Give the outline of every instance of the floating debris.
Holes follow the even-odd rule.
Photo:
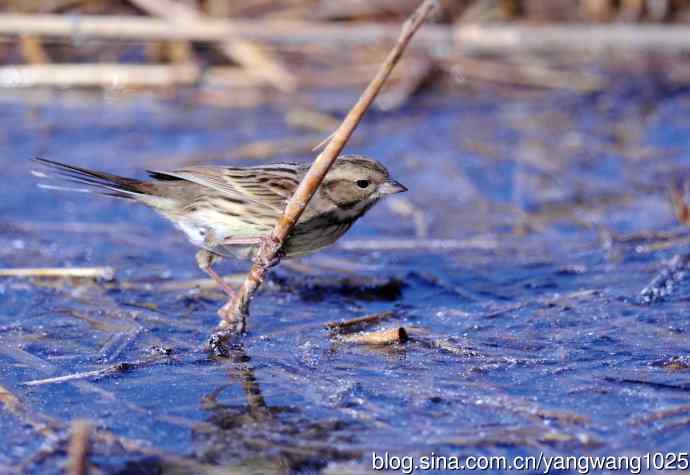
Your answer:
[[[690,272],[690,254],[675,255],[657,275],[640,293],[641,301],[646,304],[656,303],[671,296],[688,276],[688,272]]]
[[[404,327],[394,327],[396,328],[391,328],[374,331],[356,333],[338,336],[336,341],[354,344],[379,345],[401,344],[408,341],[408,334]]]

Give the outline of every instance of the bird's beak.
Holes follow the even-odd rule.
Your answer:
[[[403,191],[407,191],[407,187],[394,180],[389,180],[383,182],[379,188],[379,192],[383,195],[393,195],[396,193],[402,193]]]
[[[394,180],[389,180],[381,184],[379,188],[379,192],[384,195],[394,194],[404,192],[409,190],[405,186]]]

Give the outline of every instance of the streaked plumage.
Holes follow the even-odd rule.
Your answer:
[[[308,169],[308,164],[283,163],[251,167],[196,166],[170,171],[149,171],[150,180],[145,181],[127,178],[37,158],[45,171],[62,180],[85,186],[81,191],[94,191],[107,195],[145,203],[170,220],[187,235],[191,243],[203,249],[197,256],[200,267],[217,279],[217,275],[209,266],[219,257],[249,258],[261,240],[270,233],[289,199]],[[336,161],[307,207],[288,239],[283,250],[287,257],[309,254],[332,244],[350,228],[353,223],[381,198],[389,194],[406,191],[405,187],[391,179],[385,167],[376,161],[360,156],[343,156]],[[48,179],[51,175],[40,170],[33,173],[41,178]],[[43,183],[44,187],[61,188]]]

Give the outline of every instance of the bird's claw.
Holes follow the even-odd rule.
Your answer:
[[[276,266],[284,256],[281,246],[281,241],[274,237],[272,233],[263,237],[262,236],[257,257],[257,261],[264,267],[268,268]]]
[[[228,358],[230,355],[229,349],[226,343],[230,335],[216,331],[210,336],[208,343],[209,348],[214,355],[218,357],[224,358]]]
[[[218,312],[221,320],[216,331],[210,337],[208,343],[210,349],[216,356],[225,358],[229,357],[230,352],[227,343],[231,337],[244,334],[246,330],[246,318],[242,316],[238,318],[232,313],[232,301],[228,301]]]

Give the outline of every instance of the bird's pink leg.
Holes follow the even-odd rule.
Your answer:
[[[248,237],[244,238],[227,238],[222,241],[222,244],[230,246],[237,245],[237,246],[242,245],[255,245],[260,243],[262,238],[260,237]]]
[[[199,268],[209,275],[221,288],[228,296],[230,301],[235,297],[235,291],[212,267],[213,262],[219,257],[202,248],[197,254],[196,257]]]
[[[229,296],[228,300],[218,312],[226,325],[231,325],[240,333],[244,331],[245,325],[244,317],[239,321],[235,321],[234,317],[232,313],[234,307],[236,295],[215,271],[209,267],[205,271],[211,275],[224,289]],[[274,246],[277,244],[271,234],[267,236],[257,237],[233,238],[226,238],[219,242],[225,246],[260,246],[257,252],[261,255],[261,249],[265,246]],[[281,255],[279,255],[269,262],[263,263],[267,268],[277,264],[280,260]],[[214,273],[217,277],[213,277]]]
[[[214,270],[209,268],[206,272],[214,278],[223,288],[229,297],[226,303],[218,311],[219,316],[226,322],[230,322],[231,318],[231,313],[236,293]],[[257,237],[233,238],[231,237],[219,241],[218,244],[225,246],[253,246],[261,243],[261,238]],[[240,332],[243,331],[243,324],[239,327],[241,328]],[[212,271],[216,276],[215,278],[211,273]]]

